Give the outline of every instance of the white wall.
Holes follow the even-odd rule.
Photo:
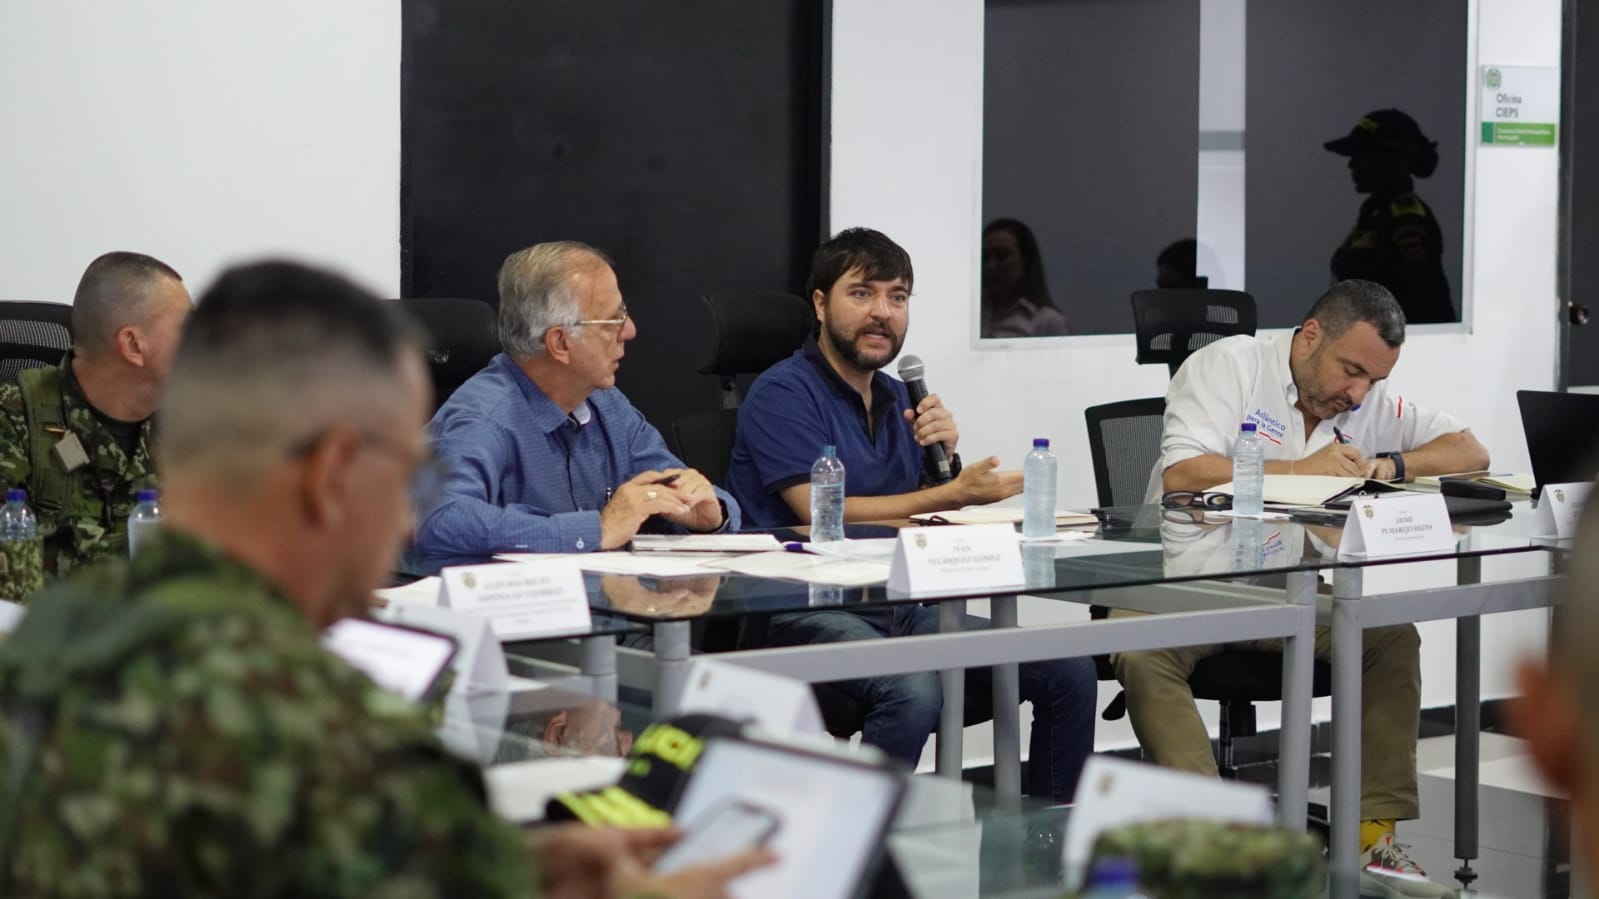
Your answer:
[[[285,0],[217,3],[212,0],[8,0],[0,6],[0,248],[0,298],[69,301],[86,262],[110,248],[150,252],[179,269],[195,293],[229,262],[275,253],[332,263],[384,295],[398,293],[400,5],[392,0]]]
[[[831,230],[858,224],[880,228],[908,248],[917,266],[917,282],[907,349],[927,360],[930,382],[958,416],[964,457],[998,453],[1005,464],[1017,467],[1032,436],[1050,436],[1061,461],[1061,503],[1084,509],[1096,501],[1082,410],[1093,404],[1163,393],[1168,378],[1163,367],[1134,365],[1132,337],[1068,337],[975,346],[973,311],[977,294],[982,135],[983,0],[834,0]],[[1555,378],[1555,246],[1558,160],[1554,152],[1504,148],[1477,150],[1469,134],[1459,137],[1476,166],[1468,169],[1469,245],[1476,255],[1465,276],[1476,297],[1470,329],[1464,333],[1414,332],[1392,377],[1417,401],[1455,410],[1471,424],[1493,454],[1496,469],[1529,469],[1513,393],[1516,388],[1550,389]],[[1475,102],[1474,63],[1559,65],[1559,0],[1478,0],[1473,5],[1476,45],[1461,76],[1469,80]],[[1542,645],[1542,612],[1501,616],[1485,628],[1484,696],[1510,695],[1509,659],[1525,647]],[[1423,625],[1424,705],[1453,703],[1453,624]],[[1126,745],[1129,731],[1101,723],[1101,745]],[[1307,300],[1321,286],[1306,285]]]

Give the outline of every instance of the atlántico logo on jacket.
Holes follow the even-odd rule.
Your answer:
[[[1246,416],[1245,422],[1255,423],[1258,435],[1281,447],[1287,428],[1285,423],[1276,419],[1262,410],[1258,409]]]

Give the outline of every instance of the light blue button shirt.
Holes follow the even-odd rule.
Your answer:
[[[422,553],[446,555],[485,555],[498,552],[584,552],[601,548],[600,512],[613,489],[643,471],[685,467],[668,449],[660,434],[617,388],[595,391],[570,417],[544,395],[507,355],[500,354],[458,389],[428,423],[436,451],[449,469],[441,500],[424,513],[415,543]],[[730,495],[718,488],[716,494],[727,506],[727,531],[739,528],[739,508]],[[642,530],[681,531],[676,527],[654,518]]]

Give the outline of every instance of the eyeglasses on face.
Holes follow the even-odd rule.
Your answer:
[[[1196,507],[1217,511],[1231,510],[1233,503],[1233,494],[1217,492],[1174,491],[1163,494],[1161,501],[1162,508],[1173,509]]]
[[[625,325],[629,317],[629,313],[626,304],[622,303],[619,308],[616,317],[605,319],[590,319],[580,320],[573,323],[574,326],[600,325],[611,326],[620,326]]]
[[[361,444],[393,457],[403,464],[413,466],[408,488],[408,496],[413,508],[420,512],[428,511],[441,498],[448,473],[448,463],[438,456],[433,446],[428,444],[420,460],[412,451],[363,428],[358,434]],[[310,453],[327,432],[325,428],[292,445],[287,452],[292,457],[302,457]]]

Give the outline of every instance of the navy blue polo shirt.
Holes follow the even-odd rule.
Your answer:
[[[831,368],[813,337],[799,350],[757,377],[739,410],[735,441],[726,485],[743,511],[744,527],[765,528],[796,525],[799,519],[779,494],[783,489],[809,481],[810,469],[827,444],[835,445],[846,470],[846,496],[876,496],[909,493],[921,485],[923,453],[902,413],[910,406],[905,384],[879,371],[873,374],[871,424],[860,395]]]

